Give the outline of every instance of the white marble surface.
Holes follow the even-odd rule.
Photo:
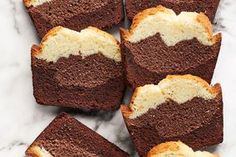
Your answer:
[[[22,0],[1,0],[0,3],[0,157],[20,157],[24,156],[24,152],[28,146],[36,137],[62,109],[55,107],[48,107],[37,105],[32,94],[32,85],[30,63],[30,48],[33,43],[38,43],[34,28],[22,4]],[[236,0],[221,0],[221,2],[216,19],[215,30],[223,32],[223,38],[222,47],[218,62],[214,76],[213,82],[220,82],[223,88],[224,100],[225,135],[223,144],[218,145],[210,150],[220,154],[223,157],[231,157],[235,156],[236,150],[236,84],[236,32]],[[126,129],[119,111],[112,113],[100,113],[92,115],[87,115],[79,112],[69,111],[78,119],[89,127],[95,130],[100,134],[123,149],[129,152],[134,152]],[[111,31],[117,33],[117,29]]]

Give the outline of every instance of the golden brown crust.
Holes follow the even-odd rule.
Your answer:
[[[221,33],[217,33],[217,34],[213,36],[213,39],[214,43],[221,43],[222,38],[222,34]]]
[[[124,117],[127,118],[132,114],[132,112],[129,106],[125,105],[121,105],[120,109]]]
[[[34,145],[32,146],[31,146],[27,149],[25,153],[26,153],[26,155],[33,157],[53,157],[51,154],[42,147],[42,149],[40,146]]]
[[[56,27],[55,27],[48,31],[48,32],[42,39],[41,44],[47,40],[49,40],[47,39],[57,34],[57,32],[58,32],[62,29],[64,28],[62,26],[58,26]]]
[[[144,18],[148,17],[148,16],[156,14],[158,12],[163,12],[170,13],[170,11],[169,9],[162,6],[163,5],[159,5],[156,7],[150,8],[145,10],[141,12],[136,15],[135,16],[129,30],[123,29],[121,29],[121,35],[122,35],[124,40],[128,40],[130,36],[134,33],[134,31]],[[198,14],[196,21],[200,23],[205,29],[207,34],[208,34],[209,39],[215,43],[221,40],[221,36],[222,35],[218,34],[214,36],[213,34],[213,30],[212,25],[209,19],[205,14],[201,12],[201,13]]]
[[[38,56],[36,55],[40,54],[41,50],[41,47],[37,45],[33,45],[31,48],[31,55],[34,56]]]
[[[197,17],[197,21],[203,25],[206,30],[206,33],[207,31],[209,38],[214,42],[212,43],[217,43],[221,41],[222,37],[221,33],[217,33],[216,35],[213,35],[213,28],[211,23],[209,19],[204,13],[200,12],[198,16]]]
[[[31,48],[31,54],[32,56],[36,56],[40,54],[41,52],[42,54],[43,47],[43,43],[47,40],[49,40],[47,39],[53,36],[57,34],[56,33],[60,31],[60,30],[64,28],[60,26],[58,26],[53,28],[42,38],[42,39],[39,45],[33,45]]]
[[[210,39],[213,35],[213,30],[212,25],[209,19],[204,13],[200,12],[198,15],[196,21],[197,19],[197,22],[201,23],[204,27],[206,31],[208,34],[208,35]]]
[[[134,109],[133,104],[135,103],[133,103],[137,96],[140,91],[140,87],[137,87],[134,91],[132,96],[130,100],[128,108],[129,108],[129,112],[125,115],[127,115],[127,118],[134,112],[133,107]]]
[[[23,0],[23,2],[26,7],[30,7],[31,5],[30,1],[31,3],[31,0]]]
[[[171,152],[173,153],[177,152],[181,150],[181,146],[183,150],[183,147],[189,148],[193,153],[196,153],[192,151],[191,148],[186,145],[180,141],[177,142],[173,141],[169,141],[171,142],[166,142],[158,145],[154,147],[148,152],[147,157],[153,157],[153,156],[167,152]],[[208,154],[203,156],[207,157],[205,156],[215,157],[219,157],[218,155],[214,154]],[[184,153],[190,153],[192,152],[189,152],[181,152]],[[188,151],[190,150],[186,150],[184,151]]]
[[[29,8],[33,6],[35,7],[36,6],[40,5],[49,1],[50,0],[46,1],[48,0],[44,1],[40,0],[42,1],[33,0],[23,0],[23,4],[24,2],[25,7]]]
[[[179,142],[165,142],[167,143],[163,143],[154,147],[148,152],[147,157],[152,157],[154,155],[163,153],[169,151],[175,152],[179,150],[180,148],[179,144],[177,143]]]
[[[34,146],[32,146],[26,150],[26,155],[33,157],[41,157],[39,152],[38,147]]]
[[[130,33],[127,29],[121,28],[120,29],[121,41],[126,40],[130,37],[129,36]]]

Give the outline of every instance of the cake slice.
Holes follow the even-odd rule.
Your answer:
[[[113,110],[119,108],[123,97],[123,92],[125,87],[124,82],[124,74],[121,59],[120,45],[113,36],[94,27],[89,27],[79,32],[78,32],[61,27],[55,27],[43,38],[41,44],[32,46],[32,63],[33,83],[34,95],[38,104],[48,105],[52,105],[64,107],[77,108],[87,111],[90,110]]]
[[[106,157],[110,156],[119,157],[128,157],[129,155],[113,144],[108,141],[104,138],[75,119],[67,114],[66,113],[62,113],[57,116],[41,134],[37,138],[26,151],[26,155],[34,157]]]
[[[130,30],[121,29],[122,46],[124,53],[124,59],[128,83],[134,88],[148,84],[155,84],[164,78],[169,74],[190,74],[198,76],[210,83],[214,71],[221,45],[221,33],[213,35],[212,25],[207,17],[203,13],[189,12],[183,12],[177,15],[173,11],[162,6],[156,6],[158,7],[148,9],[136,15],[130,28]]]
[[[209,18],[213,23],[213,21],[215,16],[220,0],[210,0],[206,1],[200,0],[126,0],[126,9],[127,15],[130,20],[132,20],[136,14],[146,9],[157,6],[158,5],[162,5],[164,6],[172,9],[178,14],[182,11],[201,12],[205,13]]]
[[[129,106],[123,105],[121,109],[125,122],[137,151],[140,156],[146,156],[149,150],[153,147],[161,143],[169,141],[177,141],[179,140],[187,144],[195,150],[205,148],[209,146],[221,143],[223,140],[223,106],[221,88],[219,84],[211,86],[205,81],[198,77],[190,75],[169,75],[157,85],[147,85],[137,88],[133,95]]]
[[[183,143],[179,141],[177,142],[171,141],[173,142],[169,142],[163,143],[161,144],[156,146],[150,150],[147,156],[148,157],[218,157],[217,155],[209,153],[210,152],[202,151],[197,151],[195,152],[189,147]]]
[[[61,26],[72,29],[72,30],[79,31],[89,26],[93,26],[102,29],[110,28],[113,25],[120,23],[123,18],[123,4],[122,0],[24,0],[24,3],[33,22],[35,26],[39,36],[41,38],[52,28],[57,26]]]

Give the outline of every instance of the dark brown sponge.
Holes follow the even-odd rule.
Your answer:
[[[212,78],[218,57],[221,45],[221,41],[218,42],[211,46],[203,45],[196,39],[178,42],[175,46],[167,46],[161,38],[159,33],[155,35],[147,38],[137,43],[132,43],[128,41],[122,40],[122,45],[124,62],[128,83],[134,88],[148,84],[152,83],[156,84],[168,75],[173,74],[190,74],[198,76],[210,83]]]
[[[213,21],[215,16],[220,0],[207,0],[209,1],[201,0],[126,0],[126,9],[127,15],[130,20],[132,20],[137,13],[142,11],[148,8],[154,7],[158,5],[162,5],[168,8],[170,8],[172,9],[178,14],[183,11],[200,12],[204,13],[208,16],[212,23]]]
[[[36,99],[39,104],[48,105],[54,105],[58,106],[74,108],[78,108],[86,111],[93,110],[113,110],[117,109],[120,105],[123,97],[123,92],[125,87],[124,82],[123,66],[111,59],[107,58],[101,54],[95,54],[82,59],[81,55],[75,56],[72,55],[68,58],[60,58],[56,63],[48,62],[36,58],[32,55],[32,67],[33,77],[34,95]]]
[[[40,5],[34,6],[28,4],[30,0],[25,0],[25,4],[29,14],[32,19],[37,31],[40,38],[41,38],[52,28],[57,26],[61,26],[72,29],[76,31],[79,31],[89,26],[93,26],[102,29],[110,28],[113,25],[120,23],[123,18],[123,5],[122,0],[75,0],[53,0],[44,3]]]
[[[81,123],[74,118],[65,113],[61,113],[61,114],[57,116],[41,134],[37,138],[26,151],[26,155],[34,157],[43,157],[40,151],[46,152],[55,157],[106,157],[110,156],[119,157],[128,157],[129,155],[125,152],[113,144],[108,141],[104,138]]]

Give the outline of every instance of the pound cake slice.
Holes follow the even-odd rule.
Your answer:
[[[198,76],[210,83],[212,78],[220,49],[221,43],[221,33],[213,35],[212,25],[207,17],[203,13],[189,12],[183,12],[177,15],[173,11],[162,6],[158,6],[155,8],[150,8],[136,15],[130,28],[130,30],[121,29],[122,47],[124,54],[124,61],[128,81],[131,85],[134,88],[148,84],[155,84],[164,78],[169,74],[190,74]]]
[[[111,143],[101,136],[78,121],[74,118],[65,113],[61,113],[61,114],[57,116],[41,134],[37,138],[26,151],[26,155],[34,157],[107,157],[111,156],[118,157],[128,157],[129,155],[118,147]]]
[[[52,28],[57,26],[61,26],[72,29],[72,30],[79,31],[89,26],[93,26],[102,29],[110,28],[112,25],[120,23],[123,18],[123,5],[122,0],[24,0],[24,3],[33,22],[35,26],[39,36],[41,38]]]
[[[78,32],[61,27],[55,27],[45,36],[40,44],[32,46],[32,65],[33,81],[34,95],[38,104],[49,105],[53,105],[65,107],[78,108],[86,111],[89,110],[113,110],[119,108],[123,97],[123,92],[125,87],[124,82],[124,72],[121,60],[120,46],[117,40],[109,34],[93,27],[89,27],[79,32]]]
[[[210,0],[206,1],[202,0],[126,0],[126,9],[127,15],[130,20],[132,20],[136,14],[146,9],[157,6],[158,5],[162,5],[164,6],[172,9],[178,14],[183,11],[198,12],[202,12],[206,14],[213,23],[213,21],[215,16],[220,0]]]
[[[194,152],[193,149],[192,149],[183,143],[179,141],[177,142],[172,141],[170,142],[163,143],[161,144],[156,146],[150,150],[147,156],[148,157],[220,157],[218,156],[205,151],[198,151]]]
[[[205,81],[198,77],[190,75],[169,75],[157,85],[146,85],[136,89],[133,95],[129,106],[123,105],[121,109],[125,122],[131,136],[131,138],[140,156],[146,156],[149,150],[153,147],[161,143],[169,141],[177,141],[179,140],[187,144],[195,150],[205,148],[209,146],[221,143],[223,140],[223,105],[221,89],[220,85],[218,84],[211,86]]]

